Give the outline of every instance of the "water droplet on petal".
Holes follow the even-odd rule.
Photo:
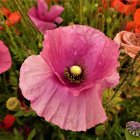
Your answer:
[[[103,63],[99,62],[99,66],[100,65]]]
[[[77,55],[77,51],[75,49],[74,54],[75,55]]]

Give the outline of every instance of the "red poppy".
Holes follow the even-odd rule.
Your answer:
[[[9,9],[3,7],[1,8],[0,9],[0,14],[4,16],[5,16],[6,20],[5,21],[5,25],[6,23],[8,27],[9,25],[9,27],[14,25],[19,22],[20,22],[21,18],[21,17],[18,11],[11,13]],[[5,28],[2,26],[0,26],[0,30],[3,30]]]
[[[135,0],[111,0],[111,7],[118,11],[118,12],[123,13],[127,15],[131,14],[135,11],[137,3],[137,1]]]
[[[126,26],[126,30],[129,31],[134,31],[136,33],[140,33],[140,8],[138,8],[135,12],[134,17],[134,21],[128,22]]]
[[[0,128],[8,129],[12,127],[16,119],[13,115],[9,114],[7,114],[4,118],[0,126]]]

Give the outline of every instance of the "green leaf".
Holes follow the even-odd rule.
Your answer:
[[[18,117],[25,116],[23,117],[34,116],[32,117],[36,116],[36,113],[33,111],[26,112],[21,110],[16,113],[15,114],[16,117]]]
[[[125,134],[126,140],[140,140],[140,137],[135,136],[131,134],[126,130],[125,129]]]
[[[14,133],[15,137],[14,140],[24,140],[23,136],[18,132],[16,128],[14,128]]]
[[[27,139],[28,140],[32,140],[33,138],[36,134],[36,129],[34,128],[29,135]]]

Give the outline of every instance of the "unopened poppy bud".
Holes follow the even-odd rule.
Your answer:
[[[133,121],[131,121],[126,124],[125,136],[127,140],[140,140],[140,123]]]
[[[104,134],[105,130],[106,129],[104,124],[101,124],[95,127],[95,134],[99,136]]]
[[[99,6],[98,3],[95,3],[94,6],[96,8]]]
[[[12,97],[8,99],[6,103],[6,106],[8,110],[12,111],[16,111],[20,109],[20,102],[16,97]]]
[[[110,18],[109,16],[106,20],[106,21],[108,24],[112,22],[111,16]]]

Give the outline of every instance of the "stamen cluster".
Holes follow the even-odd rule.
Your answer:
[[[74,84],[80,84],[85,79],[85,68],[83,66],[80,66],[80,65],[76,65],[81,68],[81,73],[79,73],[79,75],[72,73],[72,71],[71,71],[71,67],[67,67],[67,68],[65,68],[65,70],[64,70],[64,76],[65,76],[65,78],[67,78],[69,82]],[[73,67],[73,66],[72,67]]]

